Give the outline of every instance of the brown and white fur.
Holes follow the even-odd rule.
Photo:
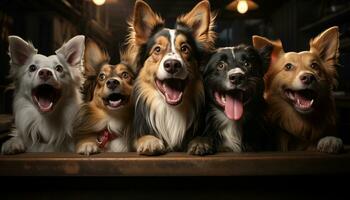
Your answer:
[[[133,53],[127,51],[121,54],[121,62],[115,65],[109,64],[109,57],[106,52],[102,51],[96,42],[88,41],[85,52],[85,64],[87,80],[84,85],[85,101],[78,113],[74,125],[74,129],[75,151],[80,154],[89,155],[103,151],[112,152],[126,152],[128,149],[126,134],[132,121],[132,116],[133,110],[130,101],[130,97],[132,89],[132,84],[134,79],[134,75],[131,69],[132,61],[130,57]]]
[[[81,36],[74,37],[57,50],[55,55],[47,57],[38,53],[32,44],[27,42],[16,36],[9,37],[10,72],[10,77],[14,79],[15,92],[13,106],[15,122],[15,129],[11,135],[14,136],[2,145],[2,154],[13,154],[23,152],[48,152],[73,151],[73,144],[71,136],[72,132],[72,125],[75,115],[79,109],[81,101],[80,87],[83,81],[81,59],[83,58],[85,37]]]
[[[139,154],[150,155],[162,154],[167,151],[181,151],[185,149],[189,139],[195,135],[198,128],[199,114],[204,102],[204,91],[199,71],[200,61],[204,53],[212,49],[215,36],[214,32],[212,31],[214,18],[210,11],[210,6],[208,1],[203,1],[199,3],[187,14],[178,18],[175,29],[169,29],[164,27],[164,21],[156,14],[152,10],[145,2],[139,0],[135,3],[134,16],[130,24],[131,28],[130,39],[129,43],[135,46],[139,49],[137,62],[138,74],[135,83],[133,93],[133,101],[135,105],[135,113],[133,125],[133,133],[131,137],[134,142],[133,147]]]
[[[338,58],[339,36],[338,27],[333,27],[328,29],[310,41],[310,50],[299,52],[284,52],[282,45],[280,41],[271,41],[265,38],[258,36],[253,36],[253,42],[255,47],[260,48],[266,45],[273,45],[274,49],[272,55],[272,63],[265,77],[265,92],[264,96],[268,104],[267,119],[277,127],[277,141],[278,149],[283,151],[294,150],[317,150],[321,152],[333,153],[337,153],[342,150],[343,146],[342,140],[334,136],[336,133],[336,113],[334,100],[332,96],[332,90],[336,84],[336,67],[338,63]]]

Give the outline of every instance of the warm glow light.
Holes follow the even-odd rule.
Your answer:
[[[94,1],[92,2],[98,6],[100,6],[104,4],[106,0],[92,0]]]
[[[237,11],[242,14],[246,13],[248,10],[248,4],[246,0],[239,0],[238,4],[237,5]]]

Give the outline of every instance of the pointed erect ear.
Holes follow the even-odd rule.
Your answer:
[[[88,76],[92,75],[96,75],[96,74],[99,70],[100,65],[105,62],[109,62],[109,58],[108,54],[99,47],[94,41],[90,40],[88,40],[88,42],[86,44],[84,56],[84,60],[85,74]]]
[[[283,48],[282,43],[280,40],[272,41],[264,37],[259,36],[255,35],[252,37],[253,45],[256,49],[260,50],[267,46],[272,46],[273,48],[271,52],[271,64],[275,62],[279,56],[280,54],[284,53],[284,52]]]
[[[10,36],[8,37],[9,45],[9,54],[11,59],[11,63],[17,65],[21,66],[25,64],[31,56],[37,54],[37,49],[35,49],[33,45],[30,43],[25,42],[24,40],[17,36]]]
[[[213,43],[215,39],[215,32],[213,32],[215,16],[212,16],[210,9],[210,5],[209,1],[205,0],[200,2],[191,10],[191,11],[183,16],[179,17],[177,20],[177,24],[181,26],[182,25],[184,25],[191,29],[196,39],[201,42],[209,42]]]
[[[135,36],[136,44],[141,45],[147,42],[148,38],[151,36],[153,29],[157,26],[162,25],[165,23],[164,22],[157,14],[153,12],[151,8],[148,4],[141,0],[139,0],[135,2],[133,22],[132,25],[135,32]]]
[[[85,45],[85,36],[82,35],[78,35],[71,39],[66,43],[64,44],[57,50],[54,52],[58,55],[61,55],[66,61],[70,66],[75,66],[81,63],[82,57],[84,53]]]
[[[337,63],[339,54],[338,50],[339,46],[339,33],[338,28],[339,27],[335,26],[328,29],[310,41],[310,51],[318,54],[323,61],[329,64],[333,65]]]

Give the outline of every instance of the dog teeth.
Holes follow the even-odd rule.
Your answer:
[[[310,103],[310,106],[313,105],[314,100],[312,99]]]
[[[226,103],[226,99],[224,95],[222,95],[221,98],[222,102],[225,103]]]

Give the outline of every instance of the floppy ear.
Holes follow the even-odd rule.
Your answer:
[[[151,8],[148,4],[141,0],[137,0],[135,4],[134,10],[134,14],[132,22],[131,21],[132,27],[131,27],[134,31],[136,44],[141,45],[147,42],[148,39],[151,35],[153,30],[158,26],[160,26],[164,24],[164,22],[157,14],[153,12]]]
[[[255,35],[252,38],[253,45],[256,49],[261,50],[265,47],[268,46],[272,46],[272,49],[270,57],[270,64],[272,64],[276,62],[280,54],[284,53],[284,52],[281,40],[272,41],[264,37],[263,37]]]
[[[211,13],[209,1],[205,0],[199,2],[190,12],[182,16],[177,19],[177,25],[180,26],[185,26],[189,28],[192,32],[197,41],[201,42],[207,48],[208,48],[212,49],[214,45],[214,41],[216,37],[216,33],[213,30],[215,25],[215,21],[216,15]]]
[[[338,48],[339,50],[339,33],[338,28],[339,27],[335,26],[328,29],[310,41],[310,51],[319,55],[322,60],[330,66],[334,66],[338,61],[339,53]]]
[[[85,36],[81,35],[78,35],[71,39],[66,43],[64,44],[57,50],[55,52],[57,55],[61,55],[66,61],[70,66],[75,66],[81,63],[82,58],[84,53],[85,45]]]
[[[24,40],[17,36],[10,36],[8,37],[9,45],[9,53],[11,60],[11,64],[14,64],[20,66],[24,65],[27,62],[30,57],[36,54],[37,54],[37,49],[35,49],[33,45],[30,43],[25,42]]]

